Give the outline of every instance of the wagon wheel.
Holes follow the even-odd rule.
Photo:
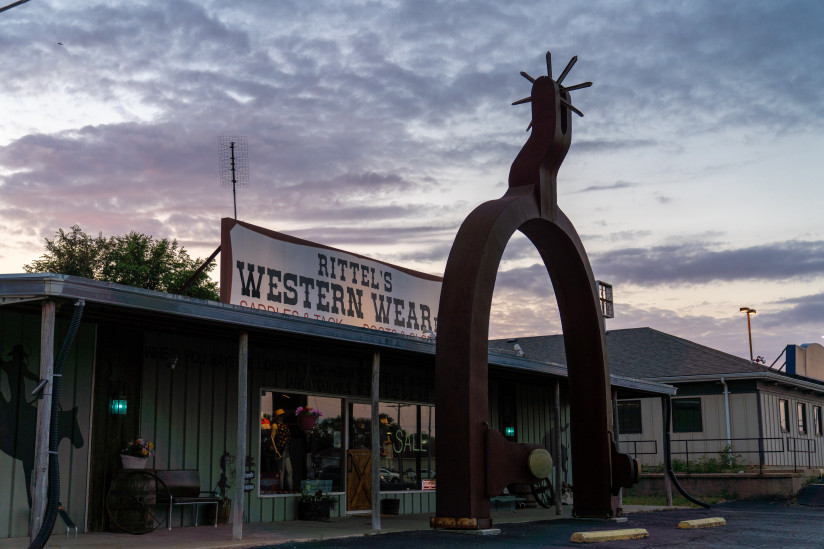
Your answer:
[[[555,504],[555,495],[554,490],[549,478],[549,476],[533,484],[531,488],[533,494],[537,502],[544,508],[549,508]]]
[[[133,534],[145,534],[153,531],[166,521],[166,513],[164,507],[157,507],[157,494],[167,494],[168,490],[164,482],[150,472],[139,470],[121,472],[113,481],[106,500],[106,507],[110,519],[120,530]]]

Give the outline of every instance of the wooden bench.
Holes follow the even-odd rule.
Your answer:
[[[167,519],[168,529],[172,530],[172,510],[174,506],[195,505],[195,527],[198,523],[199,505],[214,505],[215,511],[215,522],[213,526],[217,527],[218,506],[221,499],[214,492],[208,491],[201,491],[199,474],[199,470],[156,470],[155,475],[166,485],[167,494],[159,493],[156,500],[159,505],[168,505],[168,515]]]
[[[498,510],[502,508],[505,510],[514,510],[523,506],[525,499],[511,495],[502,495],[490,498],[490,502],[494,510]]]

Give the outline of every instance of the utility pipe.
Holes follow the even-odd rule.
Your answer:
[[[720,380],[724,388],[725,413],[726,417],[726,424],[727,442],[731,450],[731,435],[730,412],[729,391],[728,386],[723,375]]]
[[[672,399],[669,393],[666,397],[666,404],[664,426],[664,454],[666,473],[679,492],[689,501],[704,508],[711,508],[709,504],[697,499],[687,492],[680,484],[674,472],[671,457],[671,435],[672,409]]]

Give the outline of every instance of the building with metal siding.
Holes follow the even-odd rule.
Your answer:
[[[73,302],[85,301],[83,320],[66,367],[60,399],[67,429],[58,451],[62,479],[60,497],[70,517],[86,532],[109,529],[106,498],[113,474],[120,468],[119,453],[125,442],[138,436],[154,441],[157,450],[147,466],[154,469],[198,469],[203,490],[214,490],[220,477],[220,456],[227,451],[235,455],[239,446],[260,466],[261,391],[296,396],[309,405],[311,394],[340,402],[342,422],[347,416],[347,402],[363,402],[374,396],[369,381],[376,355],[380,361],[379,392],[382,406],[409,407],[418,411],[431,409],[434,402],[434,341],[318,321],[61,275],[0,275],[0,351],[2,355],[3,435],[8,441],[0,455],[0,537],[26,536],[31,513],[25,482],[32,472],[24,450],[45,434],[42,425],[23,424],[21,411],[36,406],[29,393],[39,380],[41,333],[44,329],[44,303],[57,303],[55,347],[61,343]],[[566,400],[565,368],[501,349],[490,351],[490,426],[514,428],[513,440],[551,445],[555,432],[555,389],[560,388],[560,463],[565,481],[573,481],[569,468],[568,404]],[[241,495],[244,520],[252,522],[295,519],[295,494],[262,495],[258,477],[254,489]],[[421,488],[427,462],[407,457],[416,490],[381,490],[378,498],[400,499],[400,513],[434,512],[435,491]],[[673,393],[674,389],[658,383],[612,376],[615,395],[627,398]],[[174,510],[173,526],[192,524],[190,511]],[[114,398],[128,402],[126,415],[112,415],[109,408]],[[337,492],[339,513],[347,513],[346,487]],[[242,361],[243,339],[248,338],[248,361]],[[244,363],[245,388],[238,385]],[[503,402],[512,413],[502,415]]]
[[[788,346],[787,373],[649,328],[607,330],[606,338],[612,374],[673,385],[678,389],[674,402],[676,417],[680,403],[683,424],[675,424],[672,439],[673,458],[684,460],[708,455],[715,458],[726,445],[748,465],[787,469],[824,468],[824,427],[821,416],[824,405],[824,380],[803,375],[824,371],[824,350],[820,345]],[[663,461],[663,413],[660,398],[620,400],[619,405],[633,408],[631,414],[618,414],[619,418],[639,418],[619,427],[620,447],[646,465],[660,465]],[[528,357],[564,365],[563,335],[518,338],[517,343]],[[512,346],[513,340],[490,341],[490,348],[507,348]]]

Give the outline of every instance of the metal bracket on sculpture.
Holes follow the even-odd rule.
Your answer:
[[[494,497],[502,494],[504,489],[507,485],[515,483],[532,484],[549,476],[553,463],[552,458],[548,451],[539,444],[508,442],[498,430],[488,429],[486,436],[486,497]]]

